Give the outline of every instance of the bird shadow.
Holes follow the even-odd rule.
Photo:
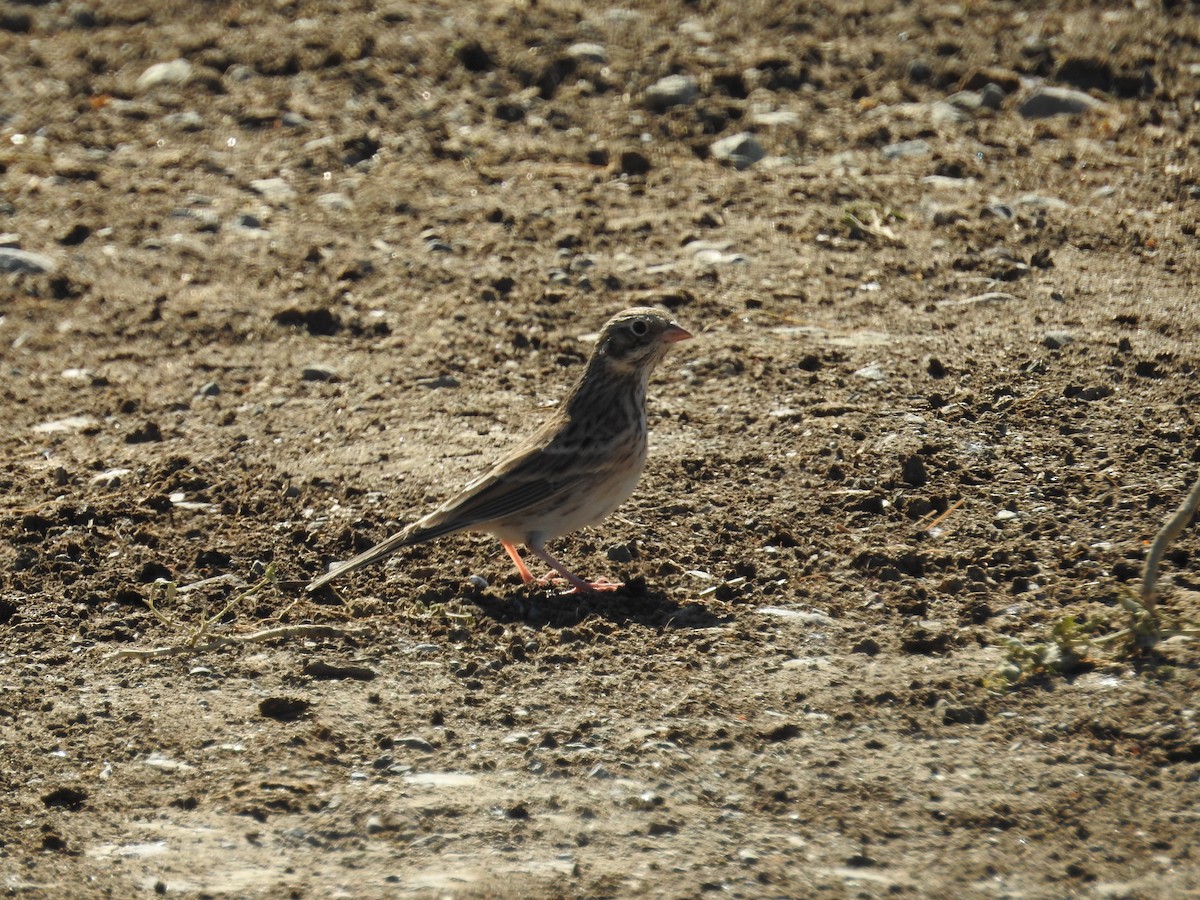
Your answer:
[[[731,616],[718,616],[702,604],[691,601],[680,603],[661,590],[647,585],[644,578],[637,577],[616,590],[591,593],[565,593],[552,586],[521,586],[503,593],[481,590],[463,596],[462,600],[477,607],[482,616],[502,624],[520,623],[533,628],[567,628],[576,626],[588,619],[604,620],[619,626],[634,624],[657,629],[703,629],[721,626],[731,621]]]

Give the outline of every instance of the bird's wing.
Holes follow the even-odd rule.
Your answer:
[[[573,441],[564,439],[558,423],[548,423],[547,427],[532,436],[486,474],[467,485],[462,491],[411,527],[413,542],[433,539],[438,536],[519,515],[523,511],[551,502],[594,478],[605,461],[605,453],[585,452]]]

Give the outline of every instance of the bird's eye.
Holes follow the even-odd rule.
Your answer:
[[[649,330],[649,326],[644,320],[636,319],[630,325],[630,329],[633,335],[637,337],[645,337]]]

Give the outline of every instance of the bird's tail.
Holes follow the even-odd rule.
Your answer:
[[[351,571],[384,559],[403,548],[423,543],[460,529],[422,526],[422,522],[416,522],[354,557],[338,565],[330,571],[310,582],[305,588],[305,592],[315,592],[336,578]]]

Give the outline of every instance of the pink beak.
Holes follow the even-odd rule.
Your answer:
[[[665,343],[673,343],[690,339],[694,336],[690,332],[677,325],[673,324],[664,330],[661,336],[661,340]]]

